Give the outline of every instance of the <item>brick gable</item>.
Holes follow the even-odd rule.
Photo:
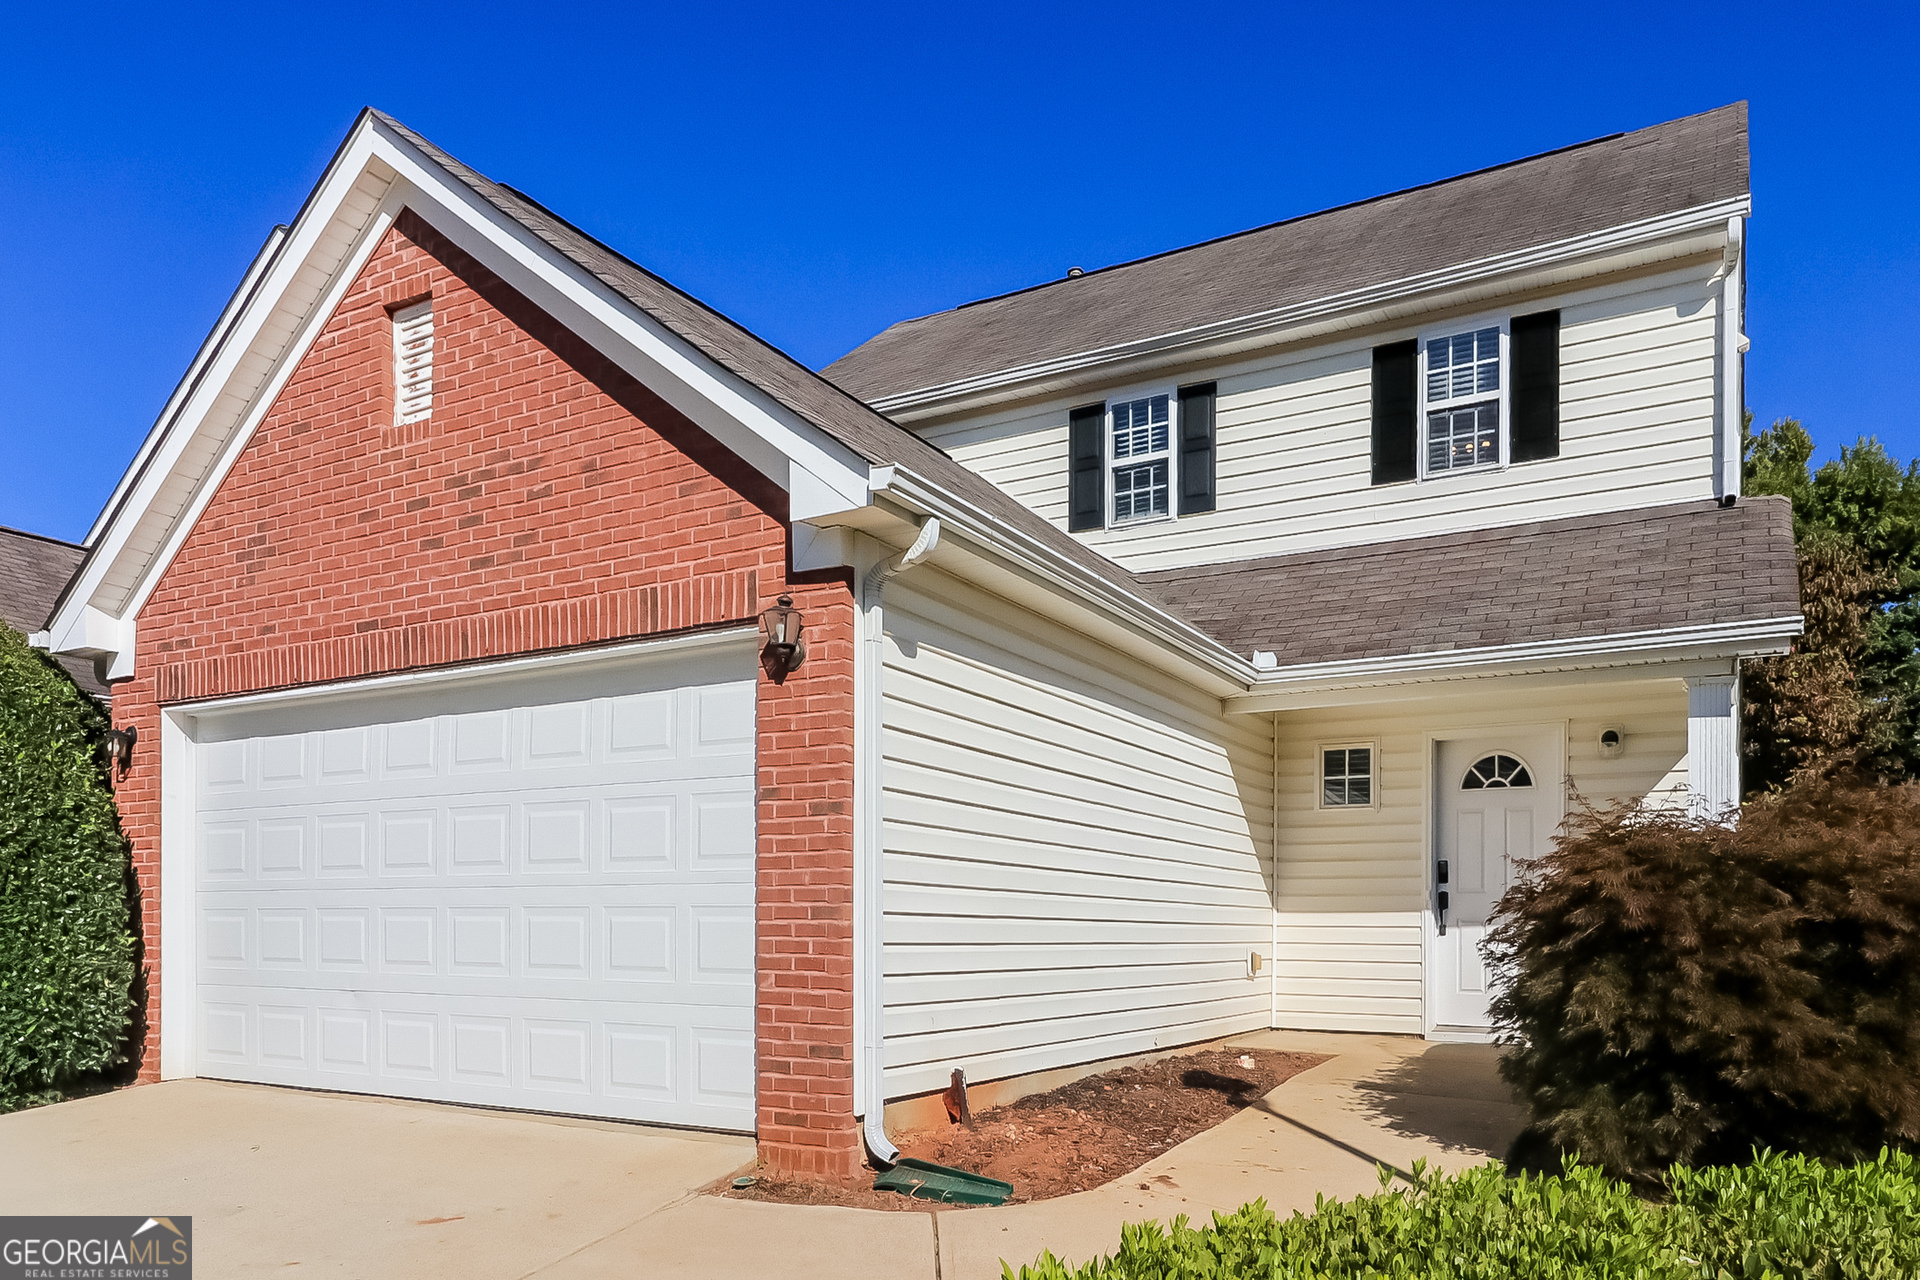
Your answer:
[[[808,615],[809,663],[780,686],[762,678],[759,713],[759,1128],[768,1161],[781,1167],[850,1172],[860,1156],[851,1113],[852,596],[844,576],[801,581],[787,575],[786,494],[409,212],[384,237],[242,451],[141,610],[135,677],[115,687],[115,721],[140,728],[144,749],[120,789],[121,818],[135,849],[149,978],[144,1027],[159,1027],[159,709],[164,703],[603,643],[749,620],[787,590]],[[435,319],[434,408],[428,421],[394,427],[390,307],[431,295]],[[158,1078],[158,1036],[142,1032],[141,1078]]]

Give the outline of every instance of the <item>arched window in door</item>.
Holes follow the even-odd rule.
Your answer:
[[[1461,790],[1474,790],[1504,788],[1524,788],[1533,786],[1533,781],[1526,765],[1518,757],[1502,753],[1493,753],[1480,758],[1468,770],[1461,784]]]

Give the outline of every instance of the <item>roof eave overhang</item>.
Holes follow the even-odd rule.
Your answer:
[[[459,181],[369,112],[363,112],[291,226],[262,250],[90,535],[88,553],[37,641],[52,651],[85,655],[105,663],[113,680],[131,676],[139,610],[225,475],[400,210],[411,209],[787,491],[794,520],[823,516],[868,504],[871,464],[825,431],[711,358]]]
[[[1328,333],[1388,324],[1457,300],[1474,301],[1491,292],[1517,292],[1538,284],[1555,284],[1723,248],[1729,218],[1748,215],[1752,200],[1745,194],[1664,215],[1326,296],[1283,307],[873,399],[872,406],[903,424],[981,410],[1002,403],[1108,381],[1157,368],[1235,356],[1309,340]]]
[[[1227,698],[1229,711],[1270,712],[1441,696],[1457,691],[1462,681],[1496,678],[1569,681],[1671,678],[1728,671],[1740,659],[1782,654],[1804,629],[1801,614],[1602,636],[1575,637],[1523,644],[1307,664],[1259,672],[1245,693]]]
[[[943,538],[968,544],[1005,574],[1036,583],[1061,604],[1078,611],[1080,625],[1096,625],[1107,631],[1106,641],[1128,652],[1156,651],[1154,664],[1222,698],[1245,692],[1257,674],[1252,662],[1149,598],[1132,591],[1015,528],[903,465],[875,469],[873,487],[876,496],[912,517],[938,517],[942,522]]]

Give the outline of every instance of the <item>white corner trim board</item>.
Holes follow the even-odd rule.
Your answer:
[[[1720,296],[1721,428],[1717,451],[1716,494],[1723,502],[1740,495],[1742,478],[1742,442],[1744,431],[1744,354],[1751,344],[1742,330],[1744,321],[1744,219],[1737,214],[1727,218],[1727,241],[1724,253]]]
[[[1687,730],[1689,811],[1694,818],[1718,822],[1737,812],[1740,799],[1738,675],[1728,673],[1687,678],[1688,704]]]

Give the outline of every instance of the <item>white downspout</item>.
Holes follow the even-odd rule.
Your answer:
[[[1721,295],[1723,344],[1721,349],[1723,404],[1721,470],[1716,479],[1716,495],[1722,505],[1731,505],[1740,495],[1742,480],[1742,444],[1744,429],[1743,355],[1751,345],[1743,331],[1744,219],[1738,215],[1728,218]]]
[[[859,597],[861,636],[856,655],[856,687],[854,869],[854,997],[857,1104],[863,1117],[863,1137],[873,1160],[882,1165],[892,1165],[900,1155],[884,1129],[884,994],[882,976],[882,935],[884,927],[883,693],[884,637],[881,602],[886,582],[922,561],[939,545],[940,520],[928,517],[907,552],[880,560],[862,577]]]

